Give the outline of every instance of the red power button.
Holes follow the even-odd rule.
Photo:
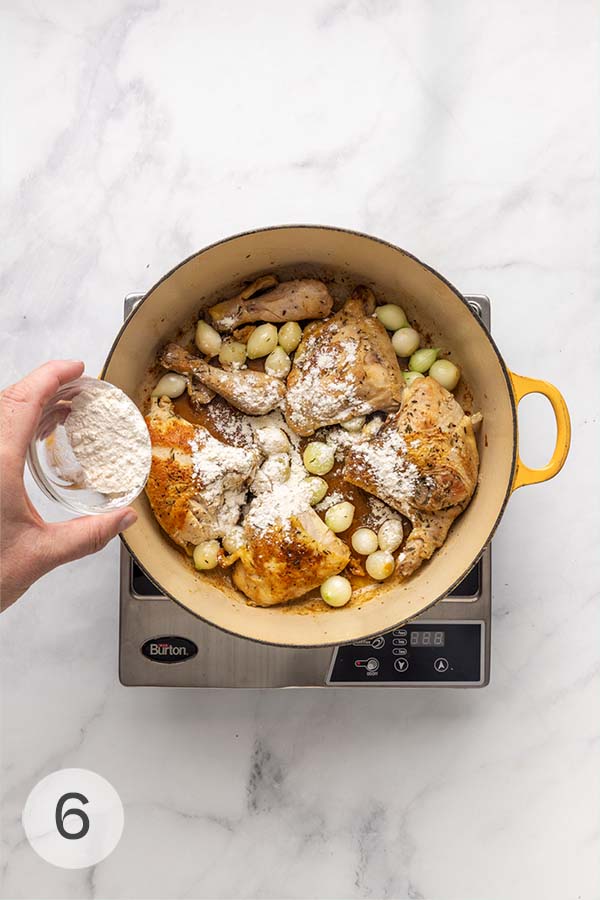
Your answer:
[[[354,664],[356,668],[365,668],[368,675],[374,675],[378,672],[380,664],[378,659],[371,657],[371,658],[360,660],[356,660]]]

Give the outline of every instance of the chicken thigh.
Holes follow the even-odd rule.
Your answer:
[[[397,571],[405,577],[411,574],[443,544],[453,521],[468,505],[477,484],[479,459],[471,417],[466,415],[454,397],[429,376],[415,381],[405,391],[400,410],[388,419],[373,439],[352,445],[346,457],[343,474],[347,481],[374,495],[397,510],[412,522],[413,528],[398,558]]]
[[[288,379],[285,412],[287,423],[296,433],[305,436],[312,434],[319,428],[345,422],[353,418],[379,410],[392,410],[400,405],[404,384],[397,358],[386,330],[376,317],[372,316],[375,304],[372,292],[364,287],[358,287],[340,311],[325,321],[314,323],[307,327],[294,359],[294,363]]]
[[[296,599],[319,585],[329,577],[340,572],[348,563],[350,556],[349,547],[333,533],[313,510],[309,508],[290,519],[288,523],[276,522],[264,530],[255,529],[248,523],[245,529],[245,544],[240,551],[233,573],[233,583],[257,606],[270,606]]]
[[[166,346],[160,357],[161,364],[168,369],[193,378],[228,401],[234,408],[251,415],[263,415],[270,412],[280,404],[285,395],[285,387],[281,380],[265,373],[248,370],[225,370],[211,366],[204,360],[193,355],[178,345],[171,343]]]
[[[265,276],[256,281],[235,297],[217,304],[207,311],[211,324],[221,332],[230,331],[242,324],[260,321],[275,323],[308,319],[323,318],[331,312],[333,299],[326,285],[321,281],[314,279],[304,279],[284,282],[273,289],[253,298],[256,292],[277,283],[273,276]]]
[[[157,520],[166,533],[178,544],[188,550],[202,541],[225,536],[238,521],[242,504],[246,501],[246,489],[256,471],[261,457],[257,449],[233,447],[215,438],[202,426],[195,426],[174,413],[172,402],[167,397],[153,398],[151,409],[146,419],[152,445],[152,464],[146,487],[146,493]]]

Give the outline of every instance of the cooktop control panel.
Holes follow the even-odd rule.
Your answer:
[[[384,635],[380,635],[372,639],[341,646],[335,652],[327,679],[329,685],[392,684],[444,686],[471,684],[475,686],[483,682],[484,621],[430,620],[422,623],[411,623]]]

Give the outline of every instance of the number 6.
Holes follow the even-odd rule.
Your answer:
[[[90,801],[83,795],[76,792],[62,794],[58,801],[55,813],[56,826],[59,833],[64,838],[72,840],[83,838],[88,833],[90,825],[89,819],[87,815],[83,810],[77,809],[70,809],[63,813],[63,806],[69,799],[74,799],[85,805]],[[80,817],[81,821],[81,830],[75,833],[71,833],[65,830],[64,825],[65,818],[70,815],[75,815]]]

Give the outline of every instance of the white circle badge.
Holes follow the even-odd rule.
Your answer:
[[[38,782],[28,796],[22,815],[22,824],[29,842],[38,855],[55,866],[70,869],[85,868],[96,864],[108,856],[118,844],[124,827],[124,809],[117,791],[105,778],[88,769],[70,768],[53,772]]]

